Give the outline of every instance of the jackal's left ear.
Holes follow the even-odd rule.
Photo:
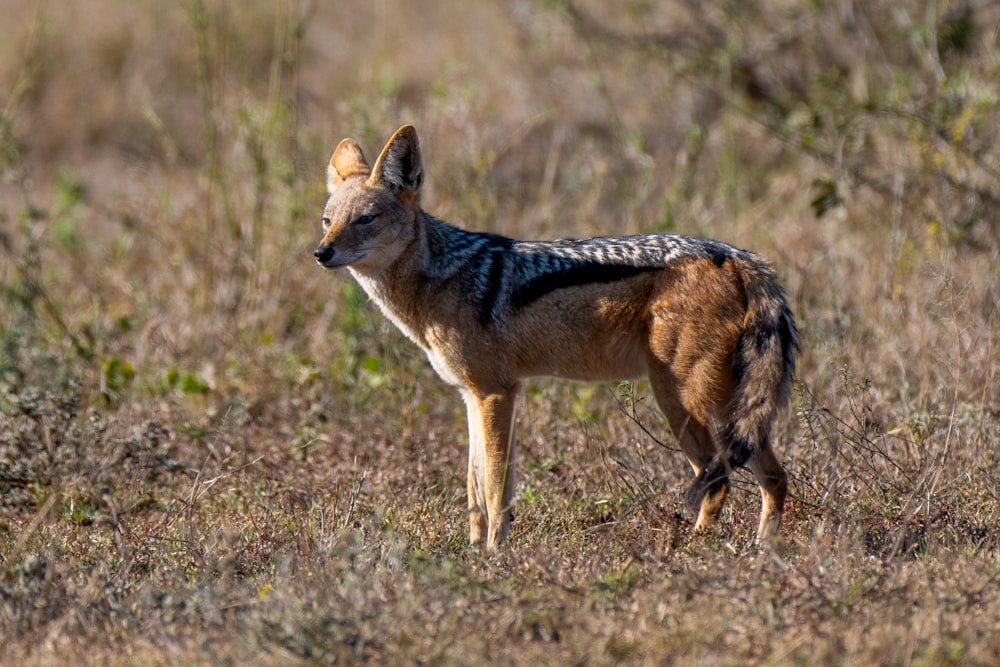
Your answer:
[[[359,145],[352,139],[344,139],[338,145],[330,161],[327,172],[327,187],[331,195],[348,177],[356,175],[369,176],[370,169]]]
[[[399,194],[409,193],[414,194],[418,192],[423,180],[423,168],[416,131],[410,124],[400,128],[387,143],[375,164],[370,181],[385,184]]]

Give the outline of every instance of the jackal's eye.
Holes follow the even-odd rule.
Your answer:
[[[331,219],[328,217],[322,217],[321,222],[322,228],[324,232],[328,229],[331,223]]]
[[[359,225],[367,225],[371,223],[376,219],[376,215],[369,215],[371,214],[359,216],[354,222],[354,224]]]

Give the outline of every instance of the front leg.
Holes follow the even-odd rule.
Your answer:
[[[513,462],[514,454],[514,412],[519,385],[506,389],[483,393],[470,390],[464,393],[469,420],[470,446],[468,487],[469,497],[470,542],[491,552],[501,545],[509,534],[514,478]]]
[[[469,391],[463,391],[463,397],[466,403],[469,437],[469,460],[467,484],[468,492],[468,514],[470,526],[469,539],[473,546],[484,549],[487,536],[487,523],[485,487],[485,449],[481,414],[478,401]]]

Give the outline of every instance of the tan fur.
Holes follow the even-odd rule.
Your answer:
[[[344,139],[331,158],[328,176],[330,195],[324,214],[324,235],[315,255],[324,267],[346,266],[384,313],[424,351],[443,380],[460,388],[467,407],[470,449],[468,482],[470,541],[491,550],[499,547],[508,534],[513,490],[514,409],[522,378],[548,375],[584,380],[650,378],[655,397],[699,480],[697,529],[706,529],[716,522],[727,492],[729,461],[740,459],[716,443],[716,424],[731,423],[732,436],[750,444],[748,464],[762,488],[762,508],[758,539],[767,539],[778,531],[788,478],[770,447],[768,436],[774,412],[784,400],[792,370],[789,353],[779,360],[764,334],[749,342],[750,333],[788,315],[783,296],[769,269],[746,252],[720,263],[701,256],[686,257],[635,275],[550,289],[516,309],[499,324],[484,324],[483,315],[469,305],[468,286],[456,279],[432,278],[428,218],[419,205],[423,174],[416,132],[405,125],[388,142],[371,170],[358,144]],[[738,378],[738,358],[746,367]],[[735,423],[728,413],[743,415]]]

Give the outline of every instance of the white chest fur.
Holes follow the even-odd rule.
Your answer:
[[[369,297],[376,303],[383,314],[387,317],[411,340],[423,349],[427,349],[422,335],[393,306],[386,295],[382,280],[374,279],[349,267],[349,271]]]
[[[348,267],[351,273],[366,293],[378,306],[382,313],[402,331],[405,335],[425,352],[433,368],[444,381],[455,386],[463,386],[459,378],[452,369],[447,357],[443,352],[447,346],[447,341],[431,341],[427,339],[426,332],[419,330],[400,313],[387,298],[382,282]]]

